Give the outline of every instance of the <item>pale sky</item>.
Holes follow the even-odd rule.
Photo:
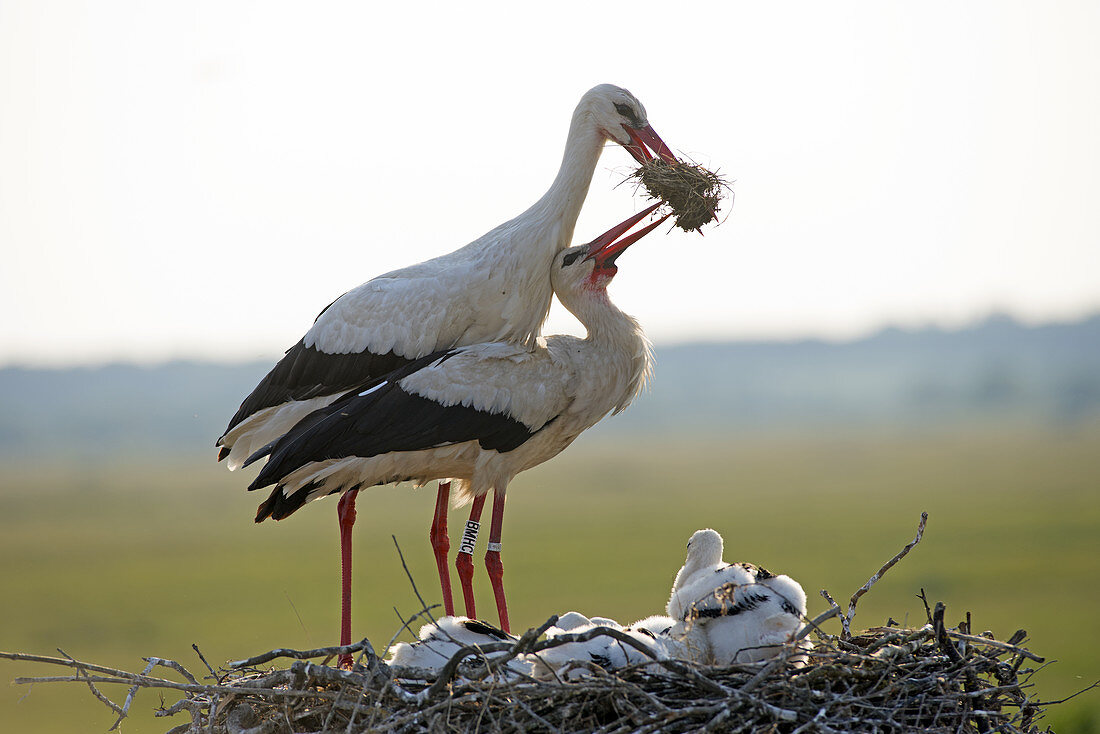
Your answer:
[[[67,2],[0,0],[0,364],[68,364],[114,360],[273,358],[301,337],[318,311],[342,292],[377,274],[455,249],[525,209],[547,189],[559,165],[570,115],[582,92],[601,82],[626,86],[646,105],[652,125],[671,147],[735,180],[736,203],[728,220],[700,236],[661,229],[621,258],[611,297],[640,320],[657,344],[734,338],[853,337],[886,324],[954,326],[1003,310],[1031,322],[1077,317],[1100,306],[1100,2],[484,3]],[[634,162],[615,145],[602,156],[575,236],[583,243],[644,205],[623,180]],[[578,330],[559,307],[547,332]]]

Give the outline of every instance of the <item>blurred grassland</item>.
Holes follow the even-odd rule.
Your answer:
[[[997,427],[920,434],[882,431],[711,437],[681,436],[630,443],[615,439],[582,440],[560,457],[517,478],[509,494],[503,556],[513,627],[523,629],[569,608],[628,621],[661,611],[690,533],[711,526],[725,535],[727,560],[749,560],[797,578],[807,590],[811,615],[827,607],[817,591],[826,587],[845,607],[849,595],[913,536],[921,510],[931,513],[924,541],[861,600],[855,626],[861,628],[893,619],[918,626],[925,619],[917,591],[946,603],[952,624],[972,612],[975,630],[992,629],[1001,640],[1025,627],[1033,651],[1059,661],[1038,675],[1040,694],[1061,699],[1100,678],[1095,628],[1100,612],[1100,425],[1061,430]],[[112,456],[79,465],[11,460],[0,466],[0,649],[53,655],[58,646],[78,659],[139,671],[142,655],[174,658],[198,674],[202,667],[190,646],[195,642],[214,665],[279,647],[314,647],[337,642],[339,573],[335,500],[321,500],[284,522],[251,523],[260,495],[243,491],[252,473],[229,474],[208,456],[154,460]],[[379,488],[361,494],[355,544],[354,635],[369,637],[380,652],[399,627],[394,607],[407,616],[420,609],[389,537],[396,535],[422,594],[437,602],[439,591],[427,536],[435,485],[418,490]],[[0,687],[0,729],[37,732],[105,731],[115,717],[83,688],[69,684]],[[1093,691],[1053,710],[1049,722],[1059,732],[1100,730],[1100,692]],[[126,732],[163,732],[183,719],[154,720],[158,698],[143,692],[122,728]],[[61,673],[46,666],[0,661],[0,678]],[[481,562],[476,582],[481,616],[496,619]],[[466,510],[451,512],[452,548],[456,547]]]

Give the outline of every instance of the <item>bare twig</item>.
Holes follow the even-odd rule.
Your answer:
[[[433,605],[432,607],[422,609],[407,620],[405,620],[402,614],[394,606],[393,609],[398,618],[402,623],[401,625],[391,638],[385,649],[390,650],[401,634],[406,630],[412,631],[410,625],[417,619],[421,617],[426,617],[431,620],[431,610],[441,605]]]
[[[1039,663],[1045,662],[1045,658],[1039,656],[1015,645],[989,638],[965,634],[951,630],[945,630],[945,634],[953,638],[963,640],[973,644],[985,645],[1008,651],[1020,656]]]
[[[436,620],[431,615],[429,609],[434,608],[426,603],[418,590],[412,575],[408,568],[401,550],[395,535],[391,535],[394,544],[398,554],[399,559],[408,579],[417,598],[420,601],[422,610],[427,612],[429,618],[434,622]]]
[[[219,680],[219,677],[200,650],[197,644],[193,643],[192,647],[201,661],[207,669],[210,675],[213,680]]]
[[[1100,680],[1097,680],[1088,686],[1062,699],[1049,701],[1037,702],[1035,706],[1043,706],[1061,704],[1093,689],[1100,687]]]
[[[23,653],[16,653],[0,651],[0,658],[26,662],[36,662],[80,668],[90,671],[120,676],[135,675],[117,669],[85,662],[76,661],[70,657],[61,658]]]
[[[928,625],[933,623],[932,611],[929,605],[924,588],[922,587],[919,594],[916,596],[922,601],[926,615]]]
[[[850,638],[850,625],[855,613],[857,601],[891,568],[906,555],[919,543],[922,538],[928,516],[927,512],[922,512],[916,535],[913,541],[909,543],[896,555],[886,563],[859,589],[851,597],[847,613],[841,618],[842,626],[842,638],[846,640]]]
[[[118,728],[122,721],[126,716],[140,686],[135,682],[128,691],[123,704],[118,710],[118,717],[109,729],[110,732]],[[154,661],[147,660],[147,664],[142,673],[143,676],[148,674],[156,665]]]
[[[824,634],[820,628],[820,625],[840,613],[840,608],[834,604],[832,607],[816,617],[812,620],[806,620],[806,624],[800,629],[793,639],[795,643],[807,637],[811,631],[816,631],[820,634]]]
[[[59,652],[75,665],[77,672],[76,678],[85,680],[93,696],[99,700],[115,712],[119,714],[119,722],[125,715],[125,709],[117,705],[97,689],[90,677],[88,675],[83,665],[58,647]],[[116,721],[115,726],[119,723]]]
[[[334,646],[302,651],[285,648],[278,648],[254,657],[238,661],[232,661],[226,664],[231,668],[236,669],[253,667],[281,657],[297,659],[305,659],[321,657],[331,657],[335,655],[350,654],[371,648],[369,641],[365,638],[359,642],[344,646]]]

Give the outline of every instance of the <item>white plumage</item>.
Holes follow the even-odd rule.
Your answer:
[[[559,172],[547,192],[527,210],[456,251],[375,278],[345,294],[323,310],[303,338],[293,346],[244,401],[215,445],[232,471],[347,392],[440,350],[489,342],[532,345],[550,307],[551,285],[547,273],[557,253],[568,247],[598,159],[607,139],[622,145],[640,163],[656,155],[669,163],[676,160],[649,124],[643,105],[626,90],[606,83],[587,91],[574,111]],[[342,644],[350,642],[351,529],[354,523],[356,488],[342,495],[339,510],[343,572]],[[296,478],[328,483],[360,471],[386,482],[407,478],[382,460],[369,467],[323,460]],[[453,611],[445,556],[449,548],[445,517],[450,485],[441,481],[431,535],[447,612]],[[457,456],[449,449],[432,458],[435,466],[468,466],[471,455]],[[469,563],[458,565],[469,615],[474,615]],[[448,476],[425,470],[423,455],[413,475]],[[276,514],[260,511],[257,522]],[[530,115],[529,103],[520,108]]]
[[[517,638],[485,623],[462,616],[448,616],[420,627],[417,641],[412,643],[397,643],[391,648],[388,662],[392,665],[416,669],[439,670],[464,647],[475,645],[480,647],[499,642],[515,642]],[[531,665],[521,659],[509,663],[505,668],[511,672],[528,673]]]
[[[566,630],[547,630],[547,639],[554,639],[566,635],[580,635],[599,628],[607,628],[620,632],[648,651],[648,655],[629,644],[607,635],[597,635],[586,641],[569,642],[541,651],[535,655],[528,656],[531,664],[531,674],[536,677],[547,679],[557,676],[572,679],[589,675],[588,665],[596,665],[606,670],[612,670],[639,663],[645,663],[653,659],[666,659],[670,657],[666,649],[665,640],[652,633],[649,629],[640,628],[633,625],[624,628],[613,620],[598,618],[585,624],[578,625]]]
[[[565,633],[569,633],[586,626],[591,625],[602,626],[620,630],[623,626],[614,619],[603,617],[594,617],[590,618],[577,611],[570,611],[558,616],[558,621],[544,633],[549,637],[554,637]]]
[[[705,628],[714,665],[726,665],[734,663],[757,662],[775,657],[783,646],[791,642],[794,635],[803,625],[805,617],[805,595],[799,584],[786,576],[781,575],[765,579],[760,579],[746,586],[727,585],[716,589],[710,600],[703,600],[695,605],[696,614],[709,608],[718,610],[722,616],[707,620]],[[746,609],[735,616],[727,616],[740,605]],[[804,658],[797,656],[791,659],[796,662]]]
[[[566,635],[580,635],[599,628],[605,628],[621,632],[649,651],[649,655],[628,644],[606,635],[597,635],[588,640],[561,644],[536,653],[519,656],[507,665],[505,673],[520,673],[546,679],[557,677],[573,679],[589,674],[588,664],[611,670],[650,661],[674,658],[689,659],[683,637],[668,634],[678,625],[672,618],[655,616],[641,620],[625,628],[614,620],[602,617],[589,618],[578,612],[566,612],[545,634],[547,641]],[[417,642],[397,643],[391,649],[388,661],[391,665],[437,672],[464,647],[473,645],[485,650],[486,645],[502,642],[514,642],[518,639],[484,623],[461,617],[444,617],[434,623],[425,625],[420,629]]]
[[[720,534],[711,529],[703,529],[695,532],[688,541],[686,561],[676,575],[669,600],[666,606],[667,613],[674,618],[682,619],[687,609],[701,595],[688,590],[697,581],[703,588],[698,591],[704,594],[715,587],[709,585],[712,575],[729,567],[722,559],[724,542]]]
[[[786,575],[775,575],[760,567],[745,563],[728,564],[722,561],[723,543],[721,536],[714,530],[706,529],[695,532],[689,541],[686,561],[676,577],[667,607],[668,615],[689,625],[701,625],[706,635],[711,663],[721,665],[757,661],[772,658],[802,625],[806,614],[806,596],[801,586]]]
[[[495,493],[488,561],[502,628],[508,629],[499,558],[503,503],[508,484],[516,474],[552,458],[607,414],[623,410],[641,390],[651,367],[650,346],[636,321],[616,308],[606,295],[606,287],[617,271],[615,260],[624,250],[659,224],[664,217],[619,240],[624,233],[657,207],[650,207],[588,244],[571,248],[556,255],[548,279],[561,302],[589,331],[585,338],[563,335],[548,337],[528,346],[500,342],[454,348],[414,361],[312,413],[274,443],[248,460],[270,457],[249,489],[276,485],[257,513],[257,519],[286,517],[307,502],[333,493],[356,492],[362,487],[409,480],[422,484],[433,479],[451,478],[461,499],[472,499]],[[480,506],[477,502],[471,520],[479,520]]]
[[[248,456],[279,437],[308,413],[327,404],[358,383],[380,375],[409,360],[452,347],[498,341],[531,344],[547,314],[552,294],[547,274],[555,254],[568,247],[598,159],[607,139],[623,145],[639,162],[651,156],[647,145],[665,160],[675,160],[648,123],[644,106],[626,90],[606,83],[588,91],[574,110],[560,171],[546,194],[526,211],[454,252],[379,276],[346,293],[324,310],[302,339],[246,399],[217,444],[230,469],[238,468]]]
[[[675,580],[668,606],[669,615],[653,615],[624,626],[609,617],[588,617],[577,611],[565,612],[545,633],[546,639],[562,643],[514,660],[507,670],[544,679],[575,679],[589,674],[592,664],[607,670],[671,659],[714,665],[760,662],[774,657],[793,637],[805,618],[805,595],[798,582],[747,563],[728,564],[722,561],[723,540],[715,530],[698,530],[689,541],[687,557]],[[465,645],[479,645],[519,639],[464,617],[446,617],[434,625],[424,625],[417,642],[397,644],[391,651],[392,664],[437,670]],[[594,634],[590,639],[565,642],[560,638],[582,636],[600,628],[609,629],[630,638],[637,646],[606,634]],[[805,653],[797,653],[788,659],[797,665],[805,660]],[[797,647],[808,650],[809,644],[803,640]]]
[[[616,308],[603,290],[614,273],[603,268],[588,244],[568,249],[558,256],[549,278],[559,299],[589,331],[585,339],[565,334],[548,337],[529,347],[503,343],[480,344],[451,350],[429,359],[408,374],[385,379],[358,392],[352,392],[300,424],[270,448],[270,458],[250,489],[276,483],[272,503],[276,508],[289,501],[292,512],[306,502],[335,492],[404,480],[420,482],[449,477],[454,479],[460,496],[466,499],[492,491],[503,493],[513,476],[558,454],[582,432],[608,414],[623,410],[642,389],[651,364],[650,346],[636,321]],[[483,434],[459,441],[447,437],[465,432],[511,432],[517,445],[509,450],[485,447]],[[409,424],[401,423],[414,404],[421,411]],[[466,427],[476,419],[483,421],[483,430]],[[400,436],[379,435],[399,427]],[[391,447],[384,451],[374,450],[379,445]]]

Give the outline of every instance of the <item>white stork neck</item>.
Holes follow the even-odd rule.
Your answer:
[[[684,565],[678,574],[674,583],[673,590],[677,589],[692,575],[701,569],[721,563],[724,543],[722,538],[715,530],[706,529],[695,532],[689,541],[687,557]]]
[[[652,359],[650,344],[637,321],[613,305],[604,288],[582,288],[578,291],[557,293],[560,301],[581,323],[587,330],[585,342],[588,346],[589,358],[598,362],[605,373],[617,373],[616,390],[621,392],[615,398],[614,412],[618,412],[627,406],[642,389],[651,371]]]
[[[595,168],[607,138],[594,121],[583,101],[575,111],[571,122],[561,165],[555,180],[545,194],[528,211],[533,215],[558,222],[560,226],[558,248],[563,249],[571,243],[576,222],[588,192]]]
[[[619,343],[640,337],[642,331],[636,320],[622,311],[612,303],[605,289],[601,288],[585,288],[576,296],[558,294],[559,298],[566,307],[585,327],[588,333],[587,340],[591,342],[610,343]]]

